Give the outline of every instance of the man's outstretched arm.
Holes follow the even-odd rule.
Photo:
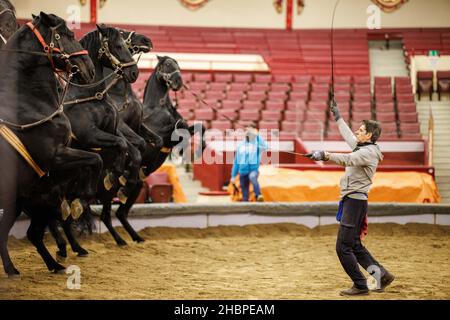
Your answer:
[[[335,101],[331,101],[330,104],[330,109],[332,112],[339,129],[341,135],[350,147],[352,150],[356,148],[357,144],[357,140],[355,136],[352,131],[341,116],[340,117],[339,109]]]

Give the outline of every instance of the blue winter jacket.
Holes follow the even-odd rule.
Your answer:
[[[248,141],[246,139],[238,144],[236,150],[236,154],[234,160],[231,176],[233,180],[237,174],[242,175],[248,175],[251,171],[255,171],[259,169],[261,153],[268,148],[266,141],[259,135],[252,141]]]

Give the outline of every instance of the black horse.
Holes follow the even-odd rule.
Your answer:
[[[71,122],[74,137],[73,142],[73,147],[85,150],[96,148],[113,154],[112,159],[112,171],[104,178],[106,189],[110,189],[119,183],[125,184],[127,180],[131,182],[138,180],[139,165],[141,161],[141,155],[136,146],[143,150],[146,142],[140,137],[132,132],[121,120],[117,109],[114,103],[110,98],[108,92],[122,77],[127,82],[135,82],[138,76],[138,69],[120,33],[117,29],[103,25],[97,26],[97,30],[90,32],[81,39],[80,43],[87,49],[94,64],[96,73],[95,86],[71,86],[65,101],[65,111]],[[111,74],[105,77],[103,70],[104,66],[115,71]],[[127,153],[131,160],[132,165],[125,170]],[[110,83],[105,83],[108,78],[115,79]]]
[[[147,176],[159,168],[167,158],[173,148],[188,143],[187,139],[200,130],[204,134],[204,128],[198,125],[189,126],[173,105],[169,95],[169,90],[179,91],[183,86],[183,82],[180,69],[178,63],[173,59],[169,57],[158,57],[159,61],[154,71],[151,75],[146,85],[144,99],[144,112],[143,125],[148,129],[160,136],[163,141],[163,147],[149,146],[143,156],[142,161],[142,175]],[[135,185],[128,189],[128,198],[125,204],[121,204],[116,212],[116,216],[134,241],[139,242],[145,241],[134,229],[128,221],[128,215],[129,211],[136,200],[142,187],[142,181],[138,181]],[[111,221],[111,203],[103,204],[103,209],[101,214],[101,218],[114,238],[118,245],[126,245],[126,243],[120,236],[113,227]],[[206,147],[202,136],[202,148]],[[183,134],[183,130],[188,134]]]
[[[162,140],[159,136],[145,128],[142,127],[143,111],[143,106],[129,83],[121,79],[108,91],[109,96],[116,106],[118,111],[121,122],[118,129],[124,132],[129,132],[131,129],[135,135],[139,133],[148,145],[158,148],[162,147]],[[143,35],[133,32],[120,30],[123,38],[131,53],[138,54],[148,52],[152,49],[152,43],[150,39]],[[62,221],[63,228],[71,246],[72,250],[80,256],[86,256],[88,253],[77,241],[72,232],[72,220],[70,216],[66,221]],[[97,199],[100,203],[106,206],[110,204],[118,190],[117,186],[113,187],[109,190],[106,190],[102,182],[98,184]],[[58,231],[57,224],[53,222],[49,228],[57,243],[59,249],[57,255],[61,258],[67,257],[66,247],[66,243]],[[108,163],[112,163],[114,155],[102,150],[101,155],[104,161],[105,166],[104,170],[108,170]],[[89,208],[87,214],[83,216],[83,223],[90,223]],[[114,71],[104,68],[104,73],[107,75]],[[124,134],[128,139],[128,134]]]
[[[3,132],[13,132],[21,142],[7,143],[5,134],[0,139],[0,151],[2,164],[0,170],[0,251],[5,271],[10,277],[19,274],[11,260],[7,248],[8,234],[23,206],[40,185],[46,184],[45,179],[53,178],[53,173],[70,176],[82,171],[85,179],[77,178],[77,183],[73,184],[71,193],[80,197],[83,201],[91,198],[95,195],[98,176],[102,166],[101,158],[95,153],[69,148],[68,143],[70,138],[71,128],[69,120],[63,112],[62,100],[57,90],[58,82],[54,71],[69,71],[79,83],[87,83],[93,80],[94,74],[92,61],[61,18],[41,12],[39,16],[34,18],[31,24],[23,26],[10,38],[4,50],[0,54],[0,97],[2,104],[0,111],[0,126]],[[47,222],[44,211],[40,220],[39,211],[33,216],[27,235],[44,259],[50,256],[42,241]],[[28,158],[29,165],[25,160],[27,156],[21,156],[16,150],[26,149],[35,164]],[[57,263],[50,262],[48,266],[50,270],[55,270],[59,267]],[[46,171],[48,175],[40,178]],[[38,35],[43,38],[40,42]]]
[[[15,14],[15,8],[9,0],[0,0],[0,49],[6,45],[8,39],[18,30],[20,26],[17,22]]]

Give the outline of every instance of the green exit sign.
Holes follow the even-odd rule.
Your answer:
[[[439,56],[439,51],[437,50],[429,50],[429,54],[427,55],[432,56]]]

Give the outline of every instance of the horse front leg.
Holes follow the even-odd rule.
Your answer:
[[[142,185],[142,181],[137,181],[139,182],[130,189],[129,196],[125,204],[121,204],[117,210],[116,215],[119,220],[125,229],[129,234],[133,240],[133,241],[138,242],[143,242],[145,241],[134,229],[131,225],[128,220],[128,214],[132,206],[135,202],[139,195]]]

